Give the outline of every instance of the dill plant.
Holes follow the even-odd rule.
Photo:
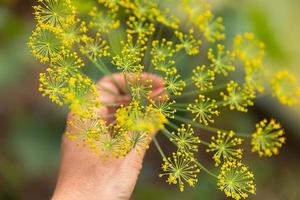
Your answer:
[[[225,112],[237,111],[246,113],[260,94],[273,94],[282,104],[292,106],[299,102],[300,88],[296,78],[289,71],[268,72],[263,63],[266,46],[251,33],[238,34],[228,47],[224,46],[225,30],[222,18],[214,15],[211,4],[204,0],[93,0],[90,9],[80,9],[80,3],[69,0],[38,0],[38,5],[34,6],[34,15],[37,23],[28,43],[34,57],[49,67],[40,76],[40,91],[58,105],[68,105],[74,116],[69,123],[73,131],[66,133],[70,138],[88,146],[101,156],[124,157],[133,149],[139,152],[147,148],[149,141],[153,140],[162,157],[162,171],[158,177],[165,178],[167,183],[177,185],[182,192],[187,185],[194,187],[197,183],[199,172],[205,172],[212,176],[220,190],[227,196],[239,200],[255,193],[254,174],[243,163],[243,147],[246,141],[252,145],[252,151],[260,156],[270,156],[278,154],[286,139],[281,125],[274,120],[263,120],[257,124],[255,133],[243,134],[233,130],[222,130],[213,126],[215,119],[222,117],[221,108],[229,108]],[[122,91],[131,97],[129,103],[117,103],[110,105],[102,103],[96,83],[81,70],[88,65],[96,67],[102,75],[107,77]],[[219,174],[210,171],[199,160],[197,154],[199,146],[206,149],[207,153],[211,155]],[[153,134],[159,130],[177,149],[171,156],[166,155]],[[116,111],[108,119],[104,119],[96,113],[102,107],[113,107]],[[151,74],[155,74],[162,79],[164,90],[153,95],[151,92],[156,84]],[[205,141],[194,131],[195,127],[212,133],[211,141]],[[113,78],[115,72],[122,74],[125,82],[125,87]],[[231,75],[237,70],[244,72],[244,77],[240,80]],[[180,62],[181,58],[196,61],[196,66]],[[190,73],[190,78],[184,80],[180,72],[183,69]],[[179,112],[187,113],[185,117],[180,116]],[[166,7],[170,4],[174,5],[171,9]],[[178,120],[180,127],[173,122]],[[107,92],[115,93],[106,88]]]

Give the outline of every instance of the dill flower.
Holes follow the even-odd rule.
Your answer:
[[[127,26],[130,28],[126,31],[130,34],[136,34],[138,35],[140,39],[147,40],[145,36],[147,36],[152,35],[152,34],[155,30],[154,24],[146,22],[146,18],[142,17],[137,19],[137,18],[133,16],[131,16],[127,22]]]
[[[199,18],[202,18],[202,15],[208,11],[211,10],[211,5],[205,0],[182,0],[180,5],[187,13],[190,20],[195,24],[196,24],[199,22]]]
[[[164,125],[167,121],[166,117],[160,113],[157,109],[153,108],[154,107],[150,105],[145,108],[143,106],[139,105],[139,101],[132,101],[129,106],[123,106],[117,110],[115,116],[117,124],[119,127],[129,131],[145,131],[150,133],[154,133],[164,127]]]
[[[223,92],[221,92],[221,96],[223,96],[224,103],[222,104],[225,106],[229,106],[230,109],[233,110],[235,109],[242,112],[246,112],[248,111],[247,107],[249,106],[253,106],[254,104],[252,100],[253,99],[255,98],[255,94],[252,88],[251,88],[246,85],[244,85],[242,89],[239,85],[239,84],[233,81],[230,81],[227,85],[226,91],[227,89],[227,94],[226,94]]]
[[[156,1],[150,0],[137,0],[139,1],[134,1],[133,11],[134,15],[138,18],[140,18],[144,17],[152,21],[158,16],[159,12],[158,5]]]
[[[224,162],[231,161],[237,159],[241,159],[242,157],[242,153],[243,151],[240,146],[241,146],[243,140],[240,138],[236,137],[236,135],[233,131],[227,132],[223,132],[219,131],[216,136],[218,137],[212,136],[211,141],[207,150],[207,152],[212,152],[214,153],[213,157],[216,166]]]
[[[134,149],[139,153],[140,153],[149,148],[149,144],[152,138],[150,136],[152,135],[145,131],[129,131],[124,135],[125,139],[128,143],[129,147],[129,149]]]
[[[29,39],[28,45],[31,49],[33,56],[40,60],[43,63],[48,62],[57,58],[61,53],[65,52],[65,47],[60,37],[61,31],[61,29],[54,28],[49,26],[42,25],[38,25],[34,31],[33,31],[31,36]]]
[[[213,123],[214,121],[213,117],[219,115],[219,111],[217,109],[218,107],[216,102],[213,98],[212,100],[208,97],[202,96],[204,95],[199,95],[198,99],[195,99],[195,100],[194,104],[189,104],[187,108],[187,110],[191,112],[191,113],[196,116],[193,119],[193,121],[199,121],[199,123],[203,123],[206,125],[210,124],[208,123]]]
[[[175,51],[173,47],[173,42],[171,41],[167,41],[164,37],[161,41],[158,40],[154,40],[152,43],[152,45],[151,54],[153,58],[152,61],[154,64],[158,61],[165,61],[166,58],[171,57],[174,55]]]
[[[97,29],[99,33],[109,33],[111,30],[116,29],[120,26],[120,24],[119,20],[116,19],[117,17],[116,13],[110,13],[108,10],[107,12],[101,11],[96,7],[93,7],[91,11],[89,12],[89,16],[92,18],[89,23],[89,27],[91,28],[95,28]]]
[[[196,87],[200,89],[201,91],[214,88],[213,87],[213,82],[215,79],[215,75],[214,71],[208,69],[207,71],[205,65],[202,66],[197,66],[196,69],[193,70],[193,74],[192,79]]]
[[[84,142],[91,142],[94,140],[99,139],[99,135],[103,133],[103,129],[105,125],[104,121],[97,117],[93,118],[83,118],[77,115],[73,114],[71,120],[68,121],[68,130],[65,135],[68,135],[70,139],[75,140],[76,140],[80,139],[84,146]]]
[[[135,55],[126,54],[124,55],[118,55],[114,57],[112,63],[116,66],[118,70],[120,70],[124,73],[132,73],[141,72],[144,68],[145,67],[140,64],[141,60],[141,58],[135,56]]]
[[[121,45],[123,46],[121,54],[122,53],[123,55],[127,55],[127,54],[132,56],[139,57],[139,58],[143,56],[145,54],[143,53],[147,47],[145,46],[145,42],[143,40],[139,39],[138,38],[135,42],[132,35],[131,34],[127,34],[127,39],[125,43],[125,41],[121,41]]]
[[[164,79],[165,85],[165,89],[175,95],[178,96],[182,93],[183,90],[186,85],[186,83],[182,80],[180,79],[180,75],[175,73],[171,73],[167,72],[165,77]]]
[[[64,45],[69,47],[73,47],[74,44],[78,44],[80,43],[82,34],[86,33],[87,31],[86,23],[83,20],[82,22],[78,19],[73,23],[63,24],[62,26],[62,30],[63,30],[61,34],[62,41]]]
[[[97,33],[95,38],[90,37],[86,35],[83,36],[82,39],[83,44],[81,46],[80,44],[80,49],[81,53],[86,55],[89,59],[93,61],[97,61],[98,58],[109,56],[110,54],[109,50],[110,48],[105,40],[102,39],[99,33]]]
[[[82,75],[78,74],[77,75],[68,79],[68,90],[64,96],[65,96],[65,101],[70,104],[70,109],[77,115],[82,116],[80,117],[90,118],[95,116],[97,111],[101,106],[100,95],[96,88],[95,84],[88,78]]]
[[[55,67],[60,69],[62,74],[65,74],[66,76],[71,75],[75,75],[80,71],[78,70],[84,66],[83,60],[78,56],[76,52],[72,52],[74,53],[67,53],[62,55],[56,60],[51,63],[51,65]]]
[[[131,91],[131,95],[134,101],[135,100],[141,100],[141,98],[147,98],[150,92],[151,92],[152,86],[152,80],[148,79],[144,81],[142,81],[140,77],[130,77],[129,81],[128,79],[128,84],[130,85]]]
[[[198,180],[197,179],[197,175],[200,171],[200,168],[195,164],[194,159],[183,153],[177,152],[172,154],[172,157],[164,158],[163,159],[164,163],[162,165],[162,169],[164,173],[160,174],[159,177],[162,177],[167,176],[167,178],[166,182],[170,184],[178,184],[179,188],[181,192],[184,191],[185,184],[192,186],[190,187],[194,187]]]
[[[261,156],[268,156],[277,155],[279,152],[279,150],[282,146],[285,143],[286,139],[284,136],[284,132],[280,124],[278,123],[274,120],[273,119],[269,122],[265,119],[256,125],[256,132],[252,134],[252,138],[251,142],[252,146],[252,152],[257,152]]]
[[[210,42],[215,43],[216,41],[221,40],[225,38],[225,36],[224,32],[225,28],[223,24],[223,20],[221,17],[215,18],[211,11],[206,11],[199,19],[198,24],[199,22],[198,26],[201,32],[203,32],[204,37]]]
[[[151,99],[149,99],[155,109],[157,109],[160,113],[169,118],[173,119],[175,118],[174,114],[176,113],[176,109],[173,108],[173,105],[177,102],[174,100],[170,100],[170,98],[166,95],[164,96],[158,96],[158,97],[155,101]]]
[[[245,70],[245,84],[254,90],[259,91],[257,92],[263,93],[265,90],[264,81],[266,77],[266,73],[263,67],[264,66],[258,65],[254,67],[253,68],[250,64],[250,67],[246,67]]]
[[[178,39],[179,40],[179,44],[176,44],[176,50],[179,51],[182,49],[184,49],[187,54],[190,55],[194,55],[199,54],[200,50],[201,40],[199,40],[195,39],[194,34],[194,30],[192,29],[190,29],[188,34],[185,34],[181,32],[177,31],[175,31],[175,35]]]
[[[291,106],[299,103],[300,93],[300,86],[295,76],[287,71],[285,69],[284,71],[280,71],[276,73],[272,81],[271,82],[271,86],[273,94],[274,97],[275,95],[282,104]]]
[[[99,134],[99,138],[95,140],[91,143],[91,148],[98,154],[103,157],[113,157],[117,158],[124,157],[130,150],[130,148],[127,143],[124,142],[124,133],[117,128],[111,124],[109,125],[103,126],[101,134]]]
[[[153,60],[152,64],[154,65],[155,70],[161,71],[166,73],[173,74],[177,72],[177,70],[174,66],[175,62],[174,60]]]
[[[45,73],[40,73],[39,82],[40,82],[39,87],[39,91],[43,93],[43,96],[48,96],[51,100],[59,105],[63,105],[65,102],[65,94],[67,90],[68,82],[67,77],[66,77],[61,69],[57,68],[56,69],[48,68]]]
[[[242,35],[237,35],[234,40],[234,52],[240,60],[244,62],[246,66],[251,65],[261,65],[265,52],[265,44],[261,42],[256,39],[253,33],[245,33]]]
[[[234,161],[228,161],[222,165],[219,176],[218,177],[218,182],[217,184],[220,190],[224,192],[226,196],[238,200],[247,198],[250,194],[255,194],[256,190],[256,187],[254,183],[254,176],[245,165],[240,162]]]
[[[194,135],[194,131],[190,124],[187,125],[187,126],[184,124],[182,124],[180,128],[178,128],[176,132],[172,132],[170,135],[170,141],[174,143],[175,143],[178,148],[179,151],[188,154],[192,154],[196,152],[198,152],[198,145],[200,144],[200,140],[199,137],[195,136]]]
[[[235,69],[235,67],[233,63],[235,58],[234,54],[229,51],[226,51],[224,46],[220,44],[217,45],[217,51],[215,55],[213,49],[209,49],[208,52],[208,58],[211,62],[211,65],[210,65],[213,69],[215,73],[222,74],[226,76],[228,75],[228,71],[234,71]]]
[[[37,22],[41,24],[50,25],[54,27],[57,26],[62,26],[63,24],[73,22],[75,15],[75,7],[72,5],[71,0],[37,0],[40,4],[36,6],[33,6],[34,10],[35,18]]]

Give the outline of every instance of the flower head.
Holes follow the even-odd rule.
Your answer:
[[[213,123],[214,121],[213,116],[217,116],[219,115],[219,111],[217,109],[218,107],[215,100],[211,100],[211,99],[202,95],[199,95],[199,98],[195,100],[194,104],[190,104],[188,105],[187,110],[191,112],[191,113],[196,116],[193,119],[193,121],[199,121],[199,123],[203,123],[206,125],[208,125],[208,123]]]
[[[166,182],[170,184],[178,184],[180,191],[184,191],[185,183],[186,183],[191,186],[194,187],[198,180],[197,179],[197,175],[200,171],[200,168],[195,164],[194,159],[184,153],[176,152],[177,153],[173,153],[172,157],[165,158],[163,159],[164,163],[162,165],[162,169],[164,173],[163,173],[158,176],[162,177],[167,176],[167,178]]]
[[[54,28],[50,26],[40,25],[39,24],[33,32],[32,35],[29,39],[29,40],[28,44],[31,49],[33,55],[43,63],[51,61],[57,59],[60,55],[61,54],[65,52],[66,47],[64,46],[62,41],[60,37],[62,32],[62,30],[60,29]]]
[[[165,86],[166,90],[167,90],[173,94],[177,96],[179,96],[182,92],[186,84],[183,80],[180,79],[180,75],[179,74],[167,72],[165,78],[164,77]]]
[[[80,50],[82,54],[86,55],[90,60],[95,61],[99,58],[105,57],[110,55],[109,49],[110,49],[106,41],[101,38],[100,34],[96,34],[96,37],[94,38],[90,37],[86,35],[83,36],[82,39],[83,44],[80,46]]]
[[[146,21],[146,18],[142,17],[143,18],[137,18],[133,16],[131,16],[127,22],[129,29],[127,29],[127,31],[128,33],[133,35],[137,34],[140,39],[147,41],[147,37],[146,36],[152,35],[155,30],[155,28],[153,24]]]
[[[223,92],[221,92],[221,96],[223,96],[224,101],[223,105],[225,106],[229,105],[229,108],[232,110],[236,109],[237,110],[242,112],[246,112],[248,111],[247,107],[249,106],[253,106],[253,102],[252,99],[254,99],[255,95],[255,94],[252,88],[246,85],[242,88],[239,86],[239,84],[233,81],[230,81],[227,85],[226,91],[227,89],[227,94],[226,94]]]
[[[192,154],[196,152],[198,152],[198,146],[200,143],[200,138],[194,135],[194,131],[191,126],[190,124],[186,125],[182,124],[180,128],[178,128],[176,132],[172,132],[170,135],[170,141],[175,143],[178,148],[179,151],[188,154]]]
[[[64,94],[66,103],[70,104],[70,109],[76,114],[82,117],[88,118],[92,118],[97,115],[97,111],[101,106],[100,95],[96,88],[95,84],[89,78],[85,76],[80,74],[76,74],[76,76],[74,76],[68,79],[68,91]]]
[[[245,70],[245,83],[246,85],[254,90],[259,91],[257,92],[263,93],[265,90],[264,81],[266,77],[266,72],[262,65],[253,66],[249,65],[249,67],[246,67]]]
[[[224,192],[226,196],[238,200],[247,198],[250,194],[255,194],[256,190],[256,187],[254,183],[254,177],[253,173],[249,171],[247,167],[241,163],[236,161],[228,161],[222,165],[220,173],[218,177],[218,182],[217,184],[220,190]]]
[[[245,33],[242,35],[237,35],[235,39],[234,40],[234,52],[240,60],[244,62],[246,66],[251,65],[261,65],[264,55],[265,47],[264,43],[263,43],[256,39],[253,33]]]
[[[89,26],[91,28],[95,28],[101,33],[109,33],[111,30],[116,29],[118,28],[120,24],[119,20],[117,20],[117,16],[116,13],[113,13],[109,12],[109,9],[107,12],[101,11],[96,7],[93,7],[89,14],[92,18],[90,21]]]
[[[62,69],[56,68],[57,69],[48,68],[45,73],[40,73],[39,82],[40,82],[39,87],[39,91],[43,93],[43,96],[48,96],[51,100],[59,105],[63,105],[65,102],[65,95],[68,89],[68,79],[63,72]]]
[[[300,95],[300,86],[295,76],[287,71],[279,71],[281,72],[276,73],[271,83],[271,84],[273,95],[277,97],[282,104],[291,106],[299,103]]]
[[[200,89],[201,91],[214,88],[213,87],[213,82],[215,79],[215,75],[214,71],[210,70],[211,69],[206,70],[206,66],[204,65],[202,66],[197,66],[197,68],[193,70],[193,74],[192,79],[196,87]]]
[[[33,7],[35,11],[35,13],[34,11],[35,17],[38,22],[38,23],[43,24],[50,25],[54,27],[57,26],[61,26],[66,23],[69,23],[74,21],[75,13],[75,7],[72,5],[71,0],[40,0],[37,2],[41,3],[38,5]]]
[[[66,75],[66,76],[70,75],[72,76],[78,73],[80,68],[82,68],[84,65],[83,60],[79,57],[78,57],[77,53],[73,52],[75,53],[67,53],[62,55],[56,60],[51,63],[52,66],[60,69],[62,73]]]
[[[199,53],[200,51],[201,40],[199,40],[195,39],[194,34],[194,30],[192,29],[190,29],[188,34],[185,34],[181,32],[177,31],[175,31],[175,34],[179,41],[179,42],[176,46],[177,51],[179,51],[182,49],[184,49],[187,54],[190,55],[195,55]]]
[[[222,74],[226,76],[228,75],[228,71],[233,71],[235,70],[235,66],[233,65],[234,57],[233,53],[232,53],[229,51],[225,51],[225,47],[223,45],[219,44],[217,46],[217,52],[218,53],[214,54],[213,49],[209,49],[208,52],[208,57],[211,62],[211,66],[213,69],[215,73]]]
[[[224,32],[225,28],[223,24],[223,20],[221,17],[215,18],[215,17],[210,10],[208,10],[200,16],[198,22],[198,26],[201,32],[203,32],[204,37],[210,42],[214,43],[219,40],[221,40],[225,38],[225,36]]]
[[[170,98],[166,95],[161,95],[163,96],[158,96],[158,97],[155,101],[151,99],[149,99],[155,109],[156,109],[162,114],[167,117],[172,119],[175,118],[174,114],[176,113],[176,109],[173,108],[173,105],[176,103],[175,100],[170,100]]]
[[[218,137],[212,136],[211,141],[207,150],[207,152],[212,152],[214,153],[213,158],[215,162],[216,166],[224,162],[231,161],[237,159],[241,159],[242,157],[242,150],[240,146],[241,146],[243,140],[242,139],[237,137],[233,131],[227,132],[223,132],[219,131],[216,136]]]
[[[274,120],[272,120],[269,122],[265,119],[256,125],[256,132],[252,134],[252,142],[251,140],[252,148],[252,152],[257,152],[261,156],[271,156],[275,154],[276,156],[279,152],[279,150],[282,146],[285,143],[286,139],[284,136],[284,132],[280,124],[278,123]]]
[[[152,45],[151,54],[153,58],[152,59],[153,64],[154,64],[160,61],[165,61],[167,57],[168,58],[172,57],[174,55],[175,51],[173,47],[173,42],[171,41],[167,41],[164,37],[161,41],[157,40],[154,40],[152,43]]]

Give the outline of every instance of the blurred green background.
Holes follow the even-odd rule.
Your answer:
[[[61,135],[64,131],[66,110],[62,108],[58,108],[40,95],[37,90],[38,84],[38,72],[45,70],[40,64],[34,61],[27,47],[26,42],[34,27],[32,12],[33,0],[0,0],[0,199],[11,200],[17,199],[32,200],[49,199],[53,191],[59,162],[60,142]],[[216,13],[224,18],[227,33],[229,39],[233,38],[234,34],[247,31],[252,31],[267,44],[267,55],[266,64],[271,71],[275,71],[279,69],[289,69],[300,78],[300,0],[218,0],[214,1]],[[227,121],[239,128],[247,129],[249,122],[255,123],[264,117],[276,117],[286,129],[288,140],[280,155],[274,158],[260,159],[255,155],[250,154],[247,163],[255,173],[258,191],[256,196],[250,198],[261,200],[300,200],[300,192],[299,187],[300,181],[300,131],[300,107],[287,108],[281,106],[275,101],[267,97],[257,101],[257,105],[249,117],[238,114],[228,116]],[[151,147],[146,157],[144,167],[136,189],[132,198],[139,200],[157,199],[164,200],[212,200],[225,199],[222,193],[218,191],[213,180],[204,173],[201,174],[199,183],[196,188],[188,189],[183,193],[178,192],[176,187],[170,187],[159,179],[157,175],[160,169],[160,157],[155,148]],[[206,162],[207,155],[203,155],[203,162]],[[253,126],[248,129],[253,130]]]

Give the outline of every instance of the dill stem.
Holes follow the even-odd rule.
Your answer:
[[[218,179],[217,175],[216,175],[205,167],[197,160],[195,160],[195,163],[203,170],[208,174],[213,177],[217,179]]]
[[[155,136],[153,139],[153,141],[154,143],[159,152],[163,158],[167,158],[166,157],[164,153],[157,140]]]
[[[205,126],[191,120],[183,118],[184,117],[176,116],[174,119],[178,121],[182,121],[182,122],[191,124],[192,125],[201,129],[206,130],[211,132],[215,132],[216,133],[220,131],[224,132],[228,132],[217,128],[216,128],[208,126]]]

